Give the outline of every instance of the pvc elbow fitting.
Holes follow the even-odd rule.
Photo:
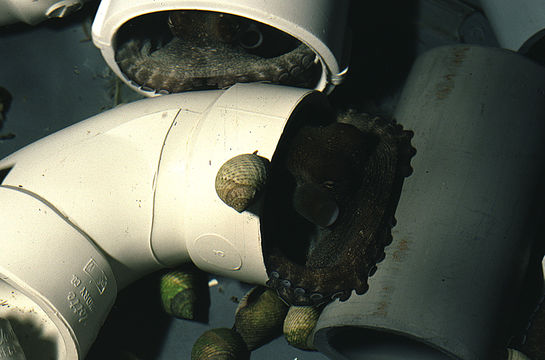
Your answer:
[[[58,350],[54,357],[73,360],[84,357],[107,315],[119,289],[151,271],[192,261],[201,269],[251,283],[264,284],[267,279],[261,244],[259,216],[247,211],[239,213],[222,202],[215,193],[214,184],[217,171],[225,161],[239,154],[257,152],[260,156],[271,159],[288,121],[305,114],[305,109],[324,106],[323,95],[316,91],[261,84],[238,84],[227,90],[195,92],[158,97],[120,106],[67,128],[30,145],[0,161],[0,248],[0,300],[7,306],[0,306],[0,318],[6,318],[40,328],[45,339],[36,339],[29,352],[53,342]]]
[[[156,90],[137,85],[121,71],[116,61],[116,49],[119,32],[123,25],[134,19],[146,14],[176,10],[196,10],[217,12],[231,14],[259,22],[280,30],[305,44],[316,53],[321,64],[321,75],[315,89],[329,93],[337,85],[341,83],[348,70],[348,45],[346,41],[346,20],[349,2],[345,0],[299,0],[295,2],[288,0],[257,2],[250,0],[231,0],[225,1],[203,0],[168,0],[159,2],[150,0],[125,1],[121,0],[102,0],[92,27],[93,42],[101,51],[106,62],[117,76],[136,91],[146,96],[159,95]]]
[[[34,1],[12,0],[0,0],[0,22],[0,26],[7,25],[18,22],[24,22],[30,25],[34,25],[49,18],[62,18],[81,8],[84,2],[89,0],[56,0]]]

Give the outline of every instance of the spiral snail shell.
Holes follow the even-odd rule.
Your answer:
[[[310,306],[291,306],[284,321],[283,329],[284,335],[289,344],[295,347],[306,350],[315,350],[311,334],[315,327],[321,312],[321,308]]]
[[[242,299],[236,311],[234,329],[240,334],[247,345],[249,350],[251,351],[267,343],[282,334],[282,325],[288,311],[288,307],[278,296],[274,290],[259,286],[250,290]]]
[[[182,319],[202,321],[206,322],[208,318],[208,309],[210,302],[207,274],[197,269],[189,268],[191,269],[179,269],[170,271],[162,276],[160,282],[160,291],[163,307],[166,312],[171,315]]]
[[[231,329],[225,328],[216,328],[204,332],[196,341],[192,349],[191,356],[191,360],[247,360],[250,358],[250,354],[240,334]]]
[[[508,348],[507,351],[507,360],[531,360],[526,355],[521,352],[511,348]]]
[[[257,151],[251,154],[242,154],[234,157],[224,163],[218,171],[215,181],[215,188],[218,195],[222,201],[239,212],[244,212],[255,199],[258,192],[263,189],[267,179],[269,164],[269,160],[257,155]]]

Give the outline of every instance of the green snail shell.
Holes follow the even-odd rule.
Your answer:
[[[207,331],[200,336],[195,343],[192,349],[191,356],[191,360],[247,360],[250,358],[250,354],[240,334],[231,329],[225,328],[215,328]]]
[[[283,329],[284,335],[289,344],[295,347],[306,350],[315,350],[311,334],[315,327],[321,312],[321,308],[310,306],[291,306],[284,321]]]
[[[257,286],[249,291],[241,300],[235,314],[235,320],[234,329],[240,334],[247,345],[249,350],[251,351],[269,342],[282,334],[282,328],[284,320],[288,311],[288,306],[282,301],[274,290],[266,288],[262,286]]]
[[[189,320],[207,321],[208,315],[208,308],[210,303],[207,274],[197,269],[189,268],[191,269],[180,269],[170,271],[161,277],[160,284],[160,288],[161,298],[164,310],[169,314],[176,317]]]
[[[521,352],[518,351],[514,349],[509,348],[508,350],[507,348],[507,360],[530,360],[528,357]]]
[[[267,179],[269,164],[269,160],[255,154],[242,154],[234,157],[224,163],[218,171],[215,181],[215,188],[218,195],[222,201],[239,212],[246,210],[249,205],[255,200],[257,194],[264,186]]]

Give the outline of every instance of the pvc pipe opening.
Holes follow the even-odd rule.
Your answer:
[[[93,42],[101,51],[107,63],[117,76],[137,92],[148,97],[191,90],[225,88],[232,84],[262,81],[319,90],[328,93],[343,80],[348,70],[348,58],[349,50],[344,40],[346,36],[346,16],[349,1],[314,0],[262,2],[258,4],[251,0],[167,0],[159,2],[150,0],[121,1],[117,0],[102,0],[92,27]],[[178,66],[189,71],[169,73]],[[148,71],[137,72],[142,68],[155,70],[153,75]],[[202,67],[203,58],[208,65]]]
[[[347,327],[341,327],[331,332],[329,343],[338,353],[344,355],[347,359],[400,360],[445,360],[454,358],[419,340],[398,334],[374,329]]]
[[[322,66],[311,49],[293,36],[275,27],[262,22],[233,14],[201,10],[174,10],[147,13],[133,18],[121,25],[115,35],[114,48],[116,63],[124,77],[136,90],[154,94],[176,93],[191,90],[221,89],[236,83],[263,81],[304,88],[316,88],[322,75]],[[143,66],[155,71],[142,71]],[[183,71],[174,71],[180,67]]]
[[[18,343],[27,360],[40,359],[61,359],[66,357],[67,352],[65,340],[62,333],[52,320],[45,310],[25,294],[4,281],[0,280],[0,319],[4,319],[9,321],[17,337]],[[3,355],[6,355],[6,349],[2,350],[0,345],[0,358],[4,359]],[[13,349],[9,348],[7,352],[13,352]],[[17,356],[12,359],[19,359]]]

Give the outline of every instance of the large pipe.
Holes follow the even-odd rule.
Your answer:
[[[521,0],[517,1],[505,0],[481,0],[481,5],[496,35],[501,46],[507,49],[519,52],[537,60],[545,65],[545,3],[541,0]]]
[[[386,257],[369,281],[369,292],[360,296],[353,295],[346,303],[335,302],[325,308],[317,324],[314,342],[317,348],[334,359],[451,359],[474,360],[500,359],[504,355],[512,313],[527,266],[532,240],[536,237],[542,186],[545,149],[545,69],[521,56],[503,49],[459,45],[437,48],[422,55],[414,64],[395,113],[398,122],[415,133],[412,142],[417,151],[411,163],[415,172],[405,180],[396,214],[397,223],[392,232],[394,240],[386,249]]]
[[[19,22],[24,22],[30,25],[35,25],[49,18],[62,18],[80,9],[87,0],[52,0],[32,1],[10,0],[0,0],[0,26],[8,25]]]
[[[258,155],[271,160],[288,121],[305,116],[307,111],[325,108],[324,95],[316,91],[261,84],[238,84],[227,90],[196,92],[153,98],[118,107],[74,125],[30,145],[0,161],[0,318],[7,318],[25,334],[21,344],[29,360],[48,358],[73,360],[83,358],[94,340],[114,301],[118,290],[144,275],[160,268],[192,262],[203,270],[251,283],[264,284],[268,279],[263,258],[259,217],[250,211],[239,213],[221,201],[215,190],[216,173],[223,163],[237,155],[258,151]]]

